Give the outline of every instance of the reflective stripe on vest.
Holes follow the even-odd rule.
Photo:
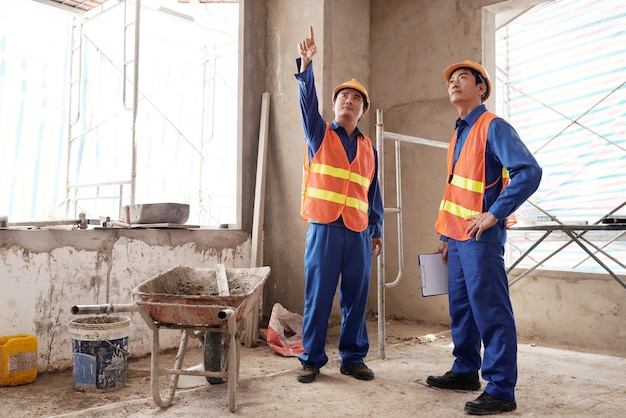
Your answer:
[[[321,145],[309,164],[307,150],[305,146],[303,166],[303,176],[301,202],[301,217],[305,220],[311,220],[323,223],[330,223],[342,216],[345,227],[357,232],[365,231],[369,223],[368,208],[368,191],[374,175],[375,165],[375,159],[372,142],[368,137],[357,138],[357,151],[355,159],[350,163],[340,139],[327,122],[326,133]]]
[[[461,241],[470,239],[469,235],[465,232],[470,222],[465,220],[468,216],[477,215],[483,212],[483,198],[486,187],[485,182],[485,155],[488,129],[491,121],[498,116],[488,111],[481,114],[471,128],[455,166],[454,163],[454,150],[456,139],[456,131],[451,138],[447,157],[448,179],[435,226],[437,233]],[[454,173],[451,171],[454,165]]]

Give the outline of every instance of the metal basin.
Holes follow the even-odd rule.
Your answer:
[[[185,224],[189,218],[190,208],[189,204],[171,203],[153,203],[151,204],[137,204],[124,206],[123,210],[125,213],[123,217],[128,224],[158,224],[162,223],[179,224]]]
[[[230,292],[228,296],[219,296],[215,268],[194,268],[177,266],[139,284],[132,292],[136,303],[144,307],[155,322],[160,324],[180,327],[191,326],[224,324],[218,314],[226,309],[234,309],[237,321],[241,320],[251,310],[262,295],[263,285],[270,273],[270,266],[251,268],[229,268],[225,269]]]

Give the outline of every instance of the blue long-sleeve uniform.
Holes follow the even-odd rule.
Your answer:
[[[449,306],[455,360],[451,371],[456,374],[476,373],[482,367],[482,376],[488,383],[485,392],[499,399],[514,400],[517,377],[517,342],[515,321],[509,295],[508,281],[504,264],[504,245],[506,241],[506,231],[505,218],[512,213],[535,192],[541,179],[542,171],[536,160],[525,146],[512,126],[502,118],[496,118],[490,124],[488,131],[485,160],[486,172],[486,184],[491,184],[501,176],[502,166],[508,169],[511,183],[502,190],[502,185],[487,189],[484,196],[483,211],[488,211],[498,219],[497,224],[483,232],[479,240],[474,237],[466,241],[459,241],[442,236],[448,242]],[[455,163],[472,125],[487,108],[481,104],[469,113],[466,118],[457,120],[457,140],[455,146]],[[481,366],[481,342],[485,348]]]
[[[340,218],[331,224],[324,224],[311,221],[307,235],[304,260],[305,288],[302,339],[305,352],[299,358],[302,364],[312,364],[318,367],[324,366],[328,360],[325,349],[329,318],[335,293],[341,276],[340,295],[340,305],[342,317],[339,351],[344,366],[362,362],[369,349],[369,343],[365,319],[365,313],[369,291],[371,264],[371,238],[381,238],[384,212],[378,180],[377,151],[374,147],[376,166],[373,180],[368,191],[369,211],[369,228],[359,233],[347,229]],[[319,106],[311,63],[304,72],[294,74],[299,83],[299,94],[303,128],[310,161],[321,145],[325,135],[326,123],[319,111]],[[357,151],[357,140],[362,134],[357,128],[352,139],[345,130],[334,121],[329,126],[340,138],[349,161],[353,162]],[[295,63],[300,69],[300,58]]]

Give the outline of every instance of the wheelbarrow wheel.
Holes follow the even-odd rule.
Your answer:
[[[228,367],[229,338],[227,334],[220,332],[209,332],[206,332],[204,340],[204,366],[206,371],[219,372],[226,372]],[[223,378],[206,376],[206,380],[211,384],[221,384],[227,381]]]

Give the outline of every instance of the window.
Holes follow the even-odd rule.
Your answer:
[[[549,222],[551,215],[566,223],[596,223],[607,214],[626,216],[626,31],[626,4],[619,0],[561,0],[541,4],[496,31],[496,97],[497,113],[510,121],[543,167],[544,175],[539,189],[517,213],[518,220],[525,222]],[[545,263],[544,267],[556,269],[579,269],[585,271],[604,271],[576,245],[572,244]],[[587,238],[618,259],[626,259],[626,233],[586,233]],[[511,248],[507,251],[515,256],[528,248],[533,241],[529,234],[510,233]],[[563,244],[566,237],[541,244],[531,255],[537,263]],[[625,270],[606,257],[599,257],[616,272]]]
[[[122,2],[98,14],[82,19],[45,5],[19,1],[4,2],[0,7],[0,124],[3,128],[2,154],[8,161],[0,166],[0,213],[8,215],[10,221],[76,218],[81,211],[89,218],[104,216],[119,219],[120,206],[132,203],[178,202],[191,204],[190,223],[206,225],[236,224],[238,215],[237,174],[238,7],[238,3],[184,4],[173,0],[143,1],[139,20],[135,19],[134,4]],[[137,95],[135,103],[135,68],[137,72]],[[137,43],[134,36],[137,24],[140,35]]]

